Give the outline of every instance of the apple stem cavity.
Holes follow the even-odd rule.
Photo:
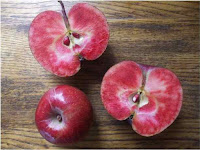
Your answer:
[[[59,122],[62,122],[62,118],[60,114],[59,113],[56,117]]]
[[[67,15],[66,14],[65,8],[63,3],[62,0],[58,0],[58,1],[60,4],[62,8],[62,12],[64,21],[67,29],[70,31],[70,26]]]

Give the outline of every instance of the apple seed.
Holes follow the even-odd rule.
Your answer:
[[[70,40],[68,36],[66,36],[63,41],[64,45],[69,46],[70,44]]]
[[[75,38],[79,39],[80,38],[80,34],[73,32],[72,34]]]

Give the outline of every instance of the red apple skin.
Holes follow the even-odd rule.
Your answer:
[[[43,137],[48,141],[54,144],[63,145],[67,145],[75,142],[79,140],[85,136],[89,129],[91,125],[93,118],[92,107],[86,96],[83,92],[76,88],[71,86],[65,85],[59,85],[47,91],[42,97],[38,105],[37,109],[35,113],[35,120],[38,130]],[[57,118],[58,114],[62,119],[60,122]]]
[[[94,60],[101,56],[106,49],[108,43],[109,37],[109,27],[107,23],[106,19],[102,12],[95,7],[89,4],[85,3],[77,3],[69,10],[68,14],[68,18],[70,29],[67,28],[64,22],[62,14],[58,12],[54,11],[45,11],[37,15],[32,22],[29,31],[29,43],[32,53],[37,61],[48,71],[56,75],[61,77],[72,76],[77,73],[80,69],[80,63],[79,56],[80,56],[87,60]],[[73,38],[73,42],[66,41],[67,37],[69,37],[69,32],[71,32],[70,36]]]
[[[164,68],[157,67],[139,64],[132,61],[124,61],[115,65],[108,70],[105,75],[102,82],[101,89],[101,93],[102,101],[105,107],[109,114],[118,120],[124,120],[128,119],[131,124],[133,129],[139,134],[143,136],[152,136],[161,132],[165,129],[172,124],[177,117],[180,111],[182,104],[183,93],[182,88],[180,82],[175,74],[169,70]],[[133,101],[133,95],[136,95],[141,88],[142,90],[148,100],[148,103],[142,106],[141,106]],[[133,118],[129,117],[133,115]]]

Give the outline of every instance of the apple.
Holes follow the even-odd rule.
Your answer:
[[[79,140],[84,137],[88,131],[91,125],[93,118],[92,108],[90,103],[84,93],[78,89],[74,87],[66,85],[59,85],[47,91],[41,98],[35,113],[35,119],[36,125],[41,135],[48,141],[54,144],[65,145],[73,143]]]
[[[95,7],[87,3],[78,3],[73,6],[69,11],[67,16],[65,10],[63,2],[59,1],[62,7],[62,14],[58,12],[49,10],[50,11],[45,11],[37,15],[31,24],[29,32],[29,43],[32,53],[37,61],[48,71],[56,75],[61,77],[72,76],[78,72],[80,68],[80,61],[84,59],[89,60],[94,60],[101,56],[105,50],[107,46],[109,38],[109,27],[105,17],[101,11]]]
[[[138,64],[132,61],[124,61],[115,65],[108,70],[103,78],[101,89],[101,93],[102,101],[106,109],[111,116],[118,120],[128,120],[131,124],[133,129],[139,134],[143,136],[152,136],[161,132],[165,129],[172,124],[177,117],[180,111],[182,104],[183,91],[179,80],[175,74],[169,70],[164,68],[157,67],[140,64]]]

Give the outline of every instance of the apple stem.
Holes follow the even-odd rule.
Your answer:
[[[62,120],[62,119],[61,115],[57,115],[56,117],[59,122],[63,121]]]
[[[58,0],[58,1],[60,4],[62,8],[62,12],[64,21],[67,29],[70,30],[70,26],[67,15],[66,14],[65,8],[63,3],[62,0]]]

